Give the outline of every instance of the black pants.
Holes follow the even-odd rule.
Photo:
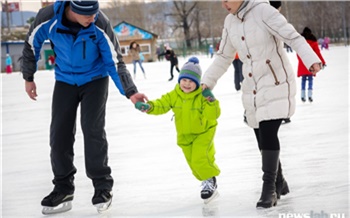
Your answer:
[[[177,60],[176,62],[171,62],[170,71],[170,75],[172,79],[174,77],[173,72],[173,68],[175,67],[177,71],[177,72],[181,72],[180,71],[177,65],[178,65],[178,64]]]
[[[55,84],[52,103],[52,119],[50,129],[51,163],[54,176],[53,183],[55,186],[55,190],[70,193],[74,192],[74,176],[76,169],[73,163],[74,155],[74,151],[73,146],[75,141],[76,125],[76,117],[79,104],[81,109],[81,125],[84,137],[84,149],[86,174],[92,181],[95,189],[104,189],[111,190],[113,185],[113,179],[111,176],[111,170],[108,165],[108,144],[106,139],[105,126],[105,119],[106,103],[108,95],[108,87],[109,77],[96,80],[79,87],[70,85],[62,82],[57,81]]]
[[[277,119],[279,120],[275,120],[263,121],[259,123],[259,129],[254,129],[254,131],[258,144],[260,152],[262,150],[280,150],[280,146],[278,136],[278,131],[282,121],[282,119]]]

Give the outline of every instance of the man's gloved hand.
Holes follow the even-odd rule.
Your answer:
[[[213,94],[209,88],[207,88],[206,90],[205,88],[202,92],[202,95],[210,102],[212,102],[216,100]]]
[[[137,109],[143,112],[146,112],[150,109],[150,105],[146,103],[140,102],[136,102],[135,107]]]

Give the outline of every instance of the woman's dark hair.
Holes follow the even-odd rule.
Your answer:
[[[129,49],[132,49],[133,48],[133,44],[138,44],[134,41],[133,40],[130,44]]]
[[[307,27],[306,26],[301,34],[306,40],[308,40],[317,41],[316,37],[313,35],[311,29]]]
[[[270,5],[277,9],[279,9],[281,7],[282,3],[281,1],[270,1]]]

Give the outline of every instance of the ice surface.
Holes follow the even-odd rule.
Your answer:
[[[213,92],[221,104],[222,111],[215,139],[217,163],[221,170],[218,182],[219,198],[206,206],[200,198],[200,182],[193,177],[186,163],[180,148],[176,144],[176,135],[171,112],[161,116],[146,115],[134,109],[132,103],[120,94],[112,81],[110,82],[106,129],[109,143],[109,163],[112,168],[115,181],[113,202],[110,210],[100,216],[91,202],[94,191],[92,184],[85,174],[82,134],[79,119],[75,147],[75,164],[78,170],[75,181],[76,189],[72,210],[63,214],[64,217],[124,217],[129,216],[152,217],[199,217],[203,216],[232,217],[291,217],[307,215],[311,217],[321,217],[325,215],[343,215],[349,218],[349,130],[348,125],[349,89],[349,47],[332,47],[327,51],[321,51],[327,63],[327,68],[318,74],[314,81],[314,103],[302,103],[297,92],[297,108],[291,123],[281,126],[279,134],[281,146],[281,159],[285,176],[289,184],[291,193],[279,200],[277,206],[271,209],[257,210],[255,206],[260,194],[262,182],[261,159],[253,131],[243,123],[243,111],[240,92],[234,90],[232,65],[219,82]],[[52,175],[49,156],[49,132],[51,99],[54,82],[54,71],[41,71],[36,73],[35,79],[39,96],[37,101],[30,100],[24,90],[24,81],[19,73],[1,74],[2,85],[1,102],[2,116],[2,148],[1,152],[2,168],[1,180],[2,184],[2,217],[42,217],[40,201],[52,190]],[[144,92],[151,99],[157,98],[174,88],[177,80],[168,82],[170,62],[143,63],[148,79],[144,79],[138,67],[135,82],[140,92]],[[203,56],[199,56],[203,72],[209,66],[213,59]],[[296,52],[288,54],[295,70],[297,66]],[[127,65],[130,72],[134,71],[131,65]],[[186,60],[180,59],[180,68]],[[300,91],[300,77],[297,82]]]

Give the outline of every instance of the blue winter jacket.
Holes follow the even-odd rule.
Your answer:
[[[65,8],[69,2],[65,1],[56,1],[53,5],[47,6],[39,11],[27,35],[23,52],[21,67],[24,79],[28,81],[34,81],[34,74],[37,69],[37,62],[40,56],[40,51],[45,40],[49,39],[56,57],[55,62],[55,76],[56,80],[73,85],[81,86],[91,81],[105,77],[110,75],[121,94],[125,95],[129,97],[137,92],[137,88],[134,84],[122,58],[119,43],[107,17],[100,10],[95,18],[95,22],[85,28],[83,26],[76,35],[66,26],[62,24]]]

